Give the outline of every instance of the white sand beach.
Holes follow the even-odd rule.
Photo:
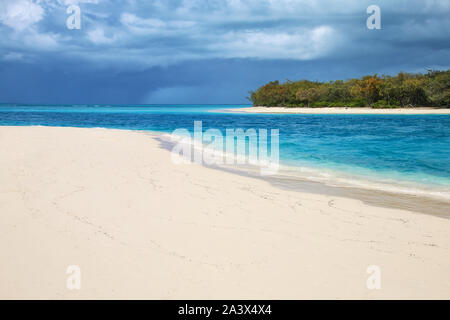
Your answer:
[[[113,298],[136,299],[380,299],[450,299],[450,219],[396,209],[371,206],[355,199],[279,189],[265,181],[192,164],[175,165],[171,160],[170,152],[159,147],[158,141],[145,133],[118,130],[44,127],[0,127],[0,299],[108,299]],[[81,290],[68,290],[66,286],[68,265],[78,265],[81,269]],[[370,289],[365,285],[369,275],[366,271],[370,265],[380,266],[381,274],[381,289]],[[248,108],[246,112],[264,112],[262,108]],[[392,110],[373,110],[384,114]],[[326,113],[325,108],[313,110]],[[285,112],[305,111],[289,109]],[[279,111],[272,108],[268,112]]]
[[[220,110],[220,112],[257,113],[282,114],[386,114],[411,115],[418,114],[416,115],[425,114],[450,114],[450,108],[407,108],[385,109],[357,108],[339,108],[335,107],[323,108],[294,108],[272,107],[248,107],[246,108],[237,108]]]

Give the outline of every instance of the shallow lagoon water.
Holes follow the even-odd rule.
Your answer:
[[[47,126],[95,127],[165,132],[169,133],[176,129],[183,128],[193,131],[194,121],[202,121],[203,129],[215,128],[224,132],[228,128],[280,129],[280,158],[283,175],[340,186],[349,186],[436,197],[443,199],[450,199],[450,116],[446,115],[315,115],[287,114],[283,115],[226,113],[210,111],[247,106],[201,105],[66,105],[0,105],[0,125],[19,126],[43,125]]]

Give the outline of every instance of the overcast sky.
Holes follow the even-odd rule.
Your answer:
[[[448,69],[450,64],[450,0],[186,0],[129,0],[125,1],[85,0],[0,0],[0,102],[31,103],[96,103],[139,104],[180,103],[206,104],[219,103],[237,104],[246,103],[247,92],[271,80],[299,79],[320,80],[345,79],[370,74],[394,74],[400,71],[424,72],[428,69]],[[381,8],[381,30],[370,30],[366,27],[367,9],[373,3]],[[70,4],[77,4],[81,10],[81,30],[67,28],[66,21],[70,15],[66,11]]]

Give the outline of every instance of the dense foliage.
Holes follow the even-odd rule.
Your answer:
[[[271,82],[251,92],[250,99],[255,106],[265,106],[272,107],[276,106],[289,107],[364,107],[383,108],[428,106],[433,107],[450,107],[450,70],[446,71],[430,71],[426,74],[420,74],[400,73],[395,76],[380,76],[376,75],[366,76],[360,79],[340,80],[328,82],[314,82],[306,80],[294,81],[288,81],[281,84],[277,81]]]

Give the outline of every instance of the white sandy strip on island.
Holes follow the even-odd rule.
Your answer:
[[[0,145],[2,152],[0,159],[0,299],[43,298],[72,299],[87,298],[188,299],[225,299],[384,298],[450,298],[450,220],[433,216],[386,208],[371,207],[357,200],[281,190],[263,181],[191,164],[176,165],[171,162],[170,153],[160,148],[156,139],[142,133],[116,130],[38,127],[0,127]],[[68,265],[78,265],[81,269],[81,290],[70,291],[66,287]],[[370,264],[381,267],[381,290],[369,290],[366,285]]]
[[[450,108],[408,108],[386,109],[356,108],[338,108],[334,107],[326,108],[294,108],[272,107],[249,107],[247,108],[237,108],[218,110],[213,110],[216,112],[248,113],[258,113],[281,114],[396,114],[401,115],[440,114],[450,114]]]

